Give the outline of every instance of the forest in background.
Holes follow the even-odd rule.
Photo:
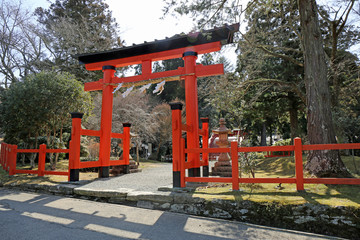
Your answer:
[[[190,14],[198,26],[197,31],[240,21],[247,26],[238,34],[235,40],[238,58],[235,69],[231,71],[229,60],[209,53],[198,58],[202,64],[224,63],[226,75],[198,79],[199,111],[200,117],[209,117],[211,129],[218,127],[218,118],[225,117],[229,128],[238,128],[248,134],[251,145],[275,145],[275,135],[285,139],[300,137],[308,143],[360,142],[360,67],[359,56],[350,49],[360,43],[360,3],[354,0],[333,1],[325,5],[316,5],[315,0],[256,0],[242,6],[240,1],[203,1],[195,0],[191,2],[183,1],[165,1],[164,14]],[[0,126],[6,142],[21,145],[25,148],[34,147],[42,142],[58,147],[65,147],[69,137],[71,120],[68,113],[72,111],[84,111],[86,115],[83,125],[89,129],[98,129],[100,125],[101,97],[98,93],[86,93],[81,90],[81,84],[100,79],[103,73],[86,71],[72,56],[76,54],[100,51],[126,46],[120,34],[121,23],[117,23],[104,0],[56,0],[46,9],[40,7],[33,13],[24,8],[20,2],[6,1],[1,2],[0,77]],[[136,89],[126,96],[122,96],[126,89],[122,89],[114,95],[113,132],[122,132],[122,122],[132,122],[132,130],[137,136],[133,141],[137,147],[151,142],[156,148],[153,158],[159,159],[171,151],[171,114],[168,102],[185,100],[183,82],[167,82],[161,94],[153,94],[154,85],[144,93]],[[314,175],[347,174],[341,166],[341,159],[338,153],[319,154],[308,159],[307,169],[311,172],[311,165],[318,164],[325,159],[332,163],[330,169]],[[184,64],[180,58],[154,63],[153,71],[173,70]],[[83,139],[89,150],[96,145],[98,139]],[[122,76],[127,69],[117,69],[117,75]],[[138,73],[142,70],[135,67],[134,71]],[[62,88],[74,91],[58,91]],[[315,62],[308,62],[315,58]]]

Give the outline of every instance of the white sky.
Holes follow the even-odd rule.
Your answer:
[[[137,44],[146,41],[150,42],[156,39],[164,39],[165,37],[169,37],[182,32],[190,32],[193,27],[192,21],[188,18],[182,18],[181,21],[169,16],[164,20],[159,19],[163,16],[162,9],[164,5],[162,0],[106,0],[113,14],[120,26],[121,35],[128,45],[135,43]]]
[[[134,44],[142,43],[145,41],[150,42],[156,39],[160,40],[183,32],[186,33],[190,32],[194,27],[190,17],[184,17],[177,19],[169,15],[163,20],[159,19],[164,15],[162,11],[164,4],[163,0],[105,0],[112,12],[112,16],[116,19],[120,27],[120,36],[125,42],[127,46]],[[221,54],[231,61],[231,62],[235,67],[236,59],[235,47],[233,43],[232,46],[223,47]],[[40,6],[46,8],[50,5],[46,0],[22,0],[25,6],[29,9],[34,9]],[[350,51],[359,55],[360,53],[360,44],[353,46]],[[327,0],[317,0],[319,4],[329,1]],[[359,18],[352,23],[359,24]]]
[[[183,32],[187,33],[194,29],[193,23],[189,17],[184,17],[177,19],[169,15],[164,20],[160,19],[163,15],[162,11],[164,4],[163,0],[105,0],[112,12],[112,15],[116,20],[120,28],[120,38],[125,41],[127,47],[134,43],[139,44],[145,41],[150,42],[156,40],[154,39],[160,40]],[[46,0],[23,0],[23,2],[26,7],[34,9],[41,6],[41,7],[46,8],[50,5]],[[220,53],[230,60],[234,65],[236,61],[235,47],[222,47],[225,49]]]

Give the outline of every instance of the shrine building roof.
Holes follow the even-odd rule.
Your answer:
[[[146,42],[139,44],[99,52],[80,54],[73,56],[82,64],[88,64],[112,60],[125,58],[160,52],[193,46],[201,45],[207,43],[220,42],[222,46],[233,42],[233,37],[235,32],[239,31],[239,24],[234,24],[232,25],[224,25],[223,27],[206,30],[199,32],[192,33],[186,34],[178,34],[172,37],[161,40],[157,40],[150,42]]]

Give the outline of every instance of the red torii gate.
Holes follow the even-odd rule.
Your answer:
[[[109,177],[109,164],[111,145],[112,111],[113,109],[113,92],[114,88],[117,84],[143,81],[145,85],[148,80],[161,79],[159,82],[170,77],[177,77],[177,80],[185,80],[186,125],[182,128],[187,134],[187,146],[193,148],[199,148],[199,132],[209,131],[207,129],[199,130],[198,104],[197,87],[197,77],[203,77],[224,74],[223,64],[210,65],[206,66],[196,64],[197,55],[221,50],[221,46],[232,42],[234,32],[238,31],[239,25],[235,24],[201,32],[188,34],[179,35],[161,40],[102,52],[83,54],[75,56],[81,64],[85,64],[86,69],[90,71],[103,70],[103,78],[98,81],[94,82],[85,83],[85,91],[90,91],[103,90],[100,133],[100,145],[99,160],[101,164],[99,175],[101,177]],[[176,58],[182,58],[184,59],[184,66],[175,70],[152,73],[152,62]],[[120,78],[115,76],[115,68],[129,65],[142,64],[142,71],[141,75]],[[200,176],[200,155],[196,153],[188,155],[188,162],[192,163],[189,172],[189,176]],[[173,160],[174,187],[179,187],[180,183],[179,164],[176,156]],[[204,167],[204,173],[208,175],[208,165]]]

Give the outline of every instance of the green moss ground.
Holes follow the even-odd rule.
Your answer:
[[[194,191],[194,196],[210,199],[213,198],[220,198],[238,201],[247,200],[258,202],[276,202],[282,204],[301,204],[306,203],[319,204],[323,204],[331,206],[345,206],[360,207],[360,185],[335,185],[313,184],[305,184],[305,193],[297,192],[295,184],[282,184],[280,189],[278,184],[240,184],[240,191],[232,191],[232,184],[214,184],[206,187],[199,187]],[[293,157],[281,157],[279,158],[267,158],[259,160],[256,169],[255,177],[295,177],[295,165]],[[352,157],[350,156],[343,156],[342,158],[345,164],[354,177],[360,178],[360,175],[356,173]],[[355,161],[357,165],[357,169],[360,169],[360,158],[356,156]],[[243,177],[250,177],[248,176],[243,174]],[[304,156],[304,163],[307,157]]]

